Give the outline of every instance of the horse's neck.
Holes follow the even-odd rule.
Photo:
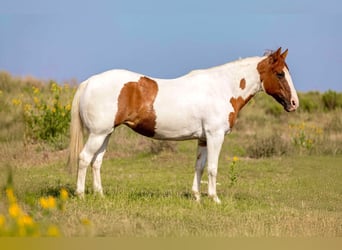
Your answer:
[[[252,57],[250,58],[242,59],[223,65],[219,69],[224,79],[229,79],[229,84],[225,85],[229,93],[235,98],[241,97],[244,99],[248,99],[253,96],[258,92],[262,90],[260,79],[260,76],[257,70],[257,64],[263,59],[260,57]]]

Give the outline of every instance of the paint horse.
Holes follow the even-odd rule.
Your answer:
[[[77,187],[76,194],[84,197],[86,172],[88,165],[92,165],[94,191],[103,194],[100,172],[102,162],[110,136],[118,125],[125,124],[136,132],[148,137],[161,140],[179,140],[198,139],[197,159],[192,189],[196,200],[200,202],[200,186],[203,170],[207,161],[208,179],[208,194],[216,203],[220,203],[216,190],[216,180],[219,155],[225,134],[230,133],[236,121],[239,112],[244,106],[256,93],[263,91],[270,95],[289,112],[298,109],[299,101],[285,60],[288,50],[282,53],[280,48],[267,56],[242,59],[209,69],[193,71],[186,75],[175,79],[159,79],[124,70],[112,70],[93,76],[81,83],[73,99],[71,121],[71,137],[69,162],[74,165],[78,165]],[[83,127],[88,130],[89,136],[85,146],[82,145]]]

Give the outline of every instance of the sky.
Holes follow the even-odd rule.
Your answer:
[[[75,79],[80,82],[95,74],[114,68],[127,69],[153,77],[164,78],[174,78],[185,74],[192,70],[207,68],[250,56],[262,56],[266,50],[275,50],[280,47],[289,49],[287,61],[297,91],[325,91],[329,90],[342,91],[342,1],[338,0],[233,0],[174,0],[170,1],[154,0],[98,0],[94,1],[80,0],[0,0],[0,71],[6,71],[15,76],[31,76],[45,80],[51,79],[60,82]]]

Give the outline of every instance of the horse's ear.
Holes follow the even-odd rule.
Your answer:
[[[286,49],[281,55],[282,59],[285,60],[285,58],[286,58],[288,53],[288,49]]]
[[[269,62],[270,64],[274,64],[278,59],[281,55],[281,47],[276,50],[276,51],[269,55]]]
[[[279,58],[279,57],[281,54],[281,47],[279,47],[275,53],[274,53],[277,58]]]

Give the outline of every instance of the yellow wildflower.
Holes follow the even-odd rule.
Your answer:
[[[68,191],[66,189],[62,188],[60,191],[60,198],[62,201],[66,201],[68,198]]]
[[[15,106],[17,106],[21,105],[21,100],[19,99],[13,98],[12,100],[12,104]]]
[[[51,84],[51,88],[50,89],[53,93],[57,93],[60,92],[61,88],[62,87],[58,86],[58,84],[54,82],[54,83]]]
[[[65,107],[66,112],[67,111],[70,111],[71,109],[71,104],[67,104]]]
[[[8,209],[9,214],[12,218],[16,218],[20,216],[22,213],[21,209],[20,208],[17,203],[14,203],[10,205]]]
[[[87,218],[83,218],[82,220],[81,218],[81,223],[85,226],[90,226],[91,225],[91,221]]]
[[[50,196],[46,197],[41,197],[39,201],[40,205],[43,209],[52,209],[56,207],[56,199],[54,197]]]
[[[57,87],[57,85],[54,81],[51,85],[51,87],[50,87],[52,91],[55,91]]]
[[[320,135],[324,133],[323,132],[322,128],[317,127],[316,130],[316,134]]]
[[[233,162],[235,162],[239,161],[239,158],[236,156],[233,157]]]
[[[16,202],[16,199],[12,188],[7,188],[6,191],[7,198],[8,200],[11,204]]]
[[[24,112],[30,112],[32,108],[33,107],[29,104],[25,104],[24,107]]]
[[[48,227],[47,234],[48,236],[52,237],[56,237],[60,236],[60,232],[57,226],[53,225],[51,225]]]
[[[36,95],[40,93],[40,89],[36,87],[32,87],[34,95],[35,94]]]
[[[41,102],[40,101],[39,98],[35,96],[33,99],[33,100],[36,106],[37,105]]]
[[[30,227],[34,225],[34,221],[33,221],[32,217],[31,217],[28,215],[24,215],[20,217],[19,217],[17,222],[19,226],[26,226]]]
[[[4,226],[6,222],[5,216],[1,214],[0,215],[0,228],[4,227]]]
[[[48,203],[50,208],[55,208],[56,206],[56,199],[54,197],[50,196],[48,198]]]
[[[48,209],[48,203],[46,198],[42,197],[39,199],[39,202],[40,206],[44,209]]]

